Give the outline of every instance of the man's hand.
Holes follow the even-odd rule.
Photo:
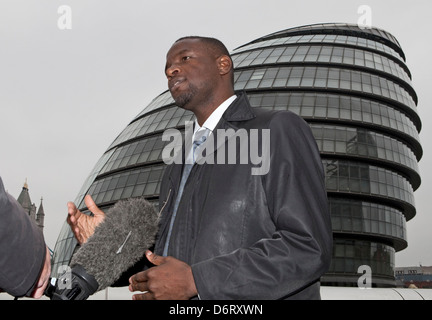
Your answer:
[[[156,266],[134,275],[129,279],[130,284],[129,288],[130,292],[137,291],[145,292],[142,294],[137,294],[133,296],[133,300],[187,300],[197,295],[197,291],[193,277],[191,267],[185,263],[172,257],[165,257],[159,256],[147,250],[146,256],[149,261]]]
[[[43,267],[39,278],[36,287],[31,296],[33,298],[39,299],[43,294],[45,289],[48,285],[51,272],[51,264],[50,253],[48,247],[46,247],[46,252],[44,265]]]
[[[87,215],[78,210],[73,202],[67,202],[68,214],[67,221],[71,228],[80,245],[81,244],[85,243],[88,239],[93,234],[96,227],[98,225],[103,221],[105,217],[105,213],[98,208],[90,195],[86,195],[84,200],[87,207],[93,214],[93,216]]]

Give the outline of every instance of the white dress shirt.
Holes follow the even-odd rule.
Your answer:
[[[219,107],[216,108],[203,124],[204,125],[200,126],[199,125],[196,118],[195,119],[194,128],[194,132],[192,136],[192,139],[191,144],[192,146],[195,138],[195,134],[200,130],[204,130],[204,128],[209,129],[211,134],[220,120],[222,116],[226,110],[237,97],[236,95],[233,95],[222,103]],[[187,158],[186,163],[194,163],[193,158],[193,157],[191,150],[188,154]]]

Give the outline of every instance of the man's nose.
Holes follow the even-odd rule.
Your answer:
[[[177,65],[172,65],[166,69],[166,75],[168,79],[169,79],[175,76],[182,71],[180,69]]]

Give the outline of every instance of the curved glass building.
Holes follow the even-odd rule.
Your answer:
[[[371,268],[373,287],[394,287],[395,252],[407,248],[406,222],[414,217],[416,212],[413,193],[421,183],[418,164],[423,152],[418,138],[422,123],[417,113],[417,96],[411,84],[411,74],[405,62],[405,56],[397,40],[388,32],[377,29],[361,29],[357,25],[339,24],[316,24],[284,30],[260,38],[231,51],[235,69],[235,90],[245,90],[253,107],[292,111],[304,118],[310,125],[321,153],[324,168],[334,235],[334,247],[331,268],[322,279],[323,285],[357,286],[359,266],[366,265]],[[169,91],[165,91],[144,108],[115,139],[102,156],[85,182],[75,202],[81,210],[86,210],[83,199],[86,194],[91,194],[98,205],[105,210],[121,199],[143,195],[152,201],[157,202],[160,184],[165,165],[161,156],[164,145],[161,134],[168,128],[184,129],[185,122],[193,119],[193,114],[175,106]],[[53,272],[60,266],[68,263],[76,244],[66,223],[59,236],[55,250]]]

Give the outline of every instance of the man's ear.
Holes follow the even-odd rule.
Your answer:
[[[233,65],[232,61],[229,56],[225,55],[223,55],[218,58],[218,67],[220,75],[225,75],[229,73],[233,67]]]

